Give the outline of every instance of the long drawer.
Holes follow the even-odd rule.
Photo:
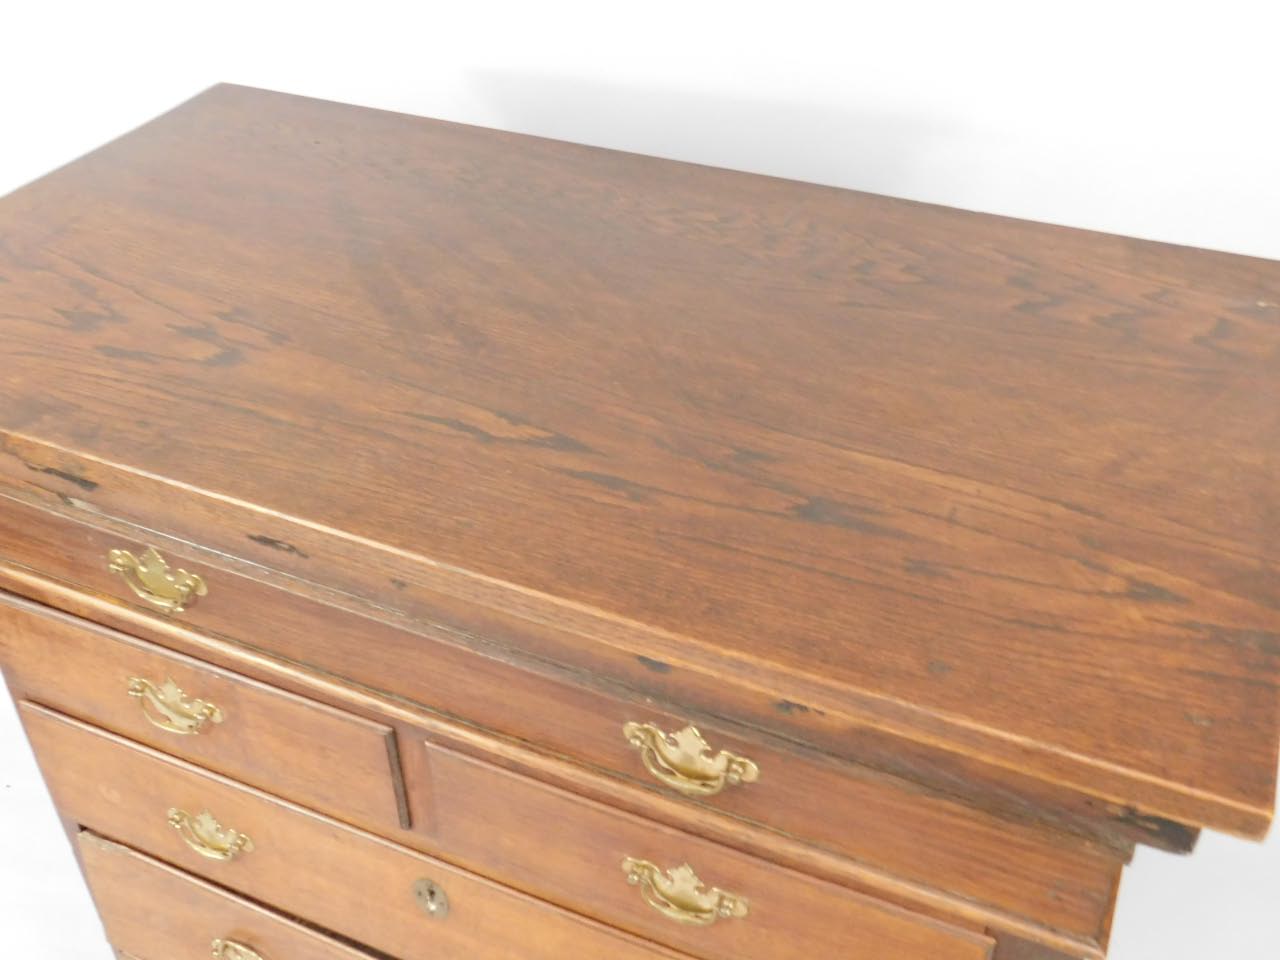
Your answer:
[[[349,821],[378,828],[408,826],[397,745],[391,728],[101,627],[49,612],[5,607],[0,620],[0,658],[23,694],[67,713],[253,785],[269,789]]]
[[[137,852],[85,831],[78,835],[78,846],[87,879],[111,944],[124,960],[250,960],[382,960],[372,955]]]
[[[524,889],[668,945],[715,960],[735,960],[755,956],[793,960],[823,956],[874,958],[986,957],[992,942],[986,937],[906,913],[840,887],[765,862],[722,845],[583,798],[433,742],[426,742],[429,795],[416,797],[424,812],[422,827],[434,836],[438,845],[480,870],[495,872]]]
[[[402,960],[437,960],[441,958],[555,960],[568,956],[644,960],[676,954],[407,849],[35,705],[22,702],[19,710],[44,775],[64,817],[204,878]],[[954,954],[956,960],[970,960],[977,954]]]
[[[470,957],[592,955],[647,956],[651,946],[438,861],[342,825],[26,702],[20,710],[42,768],[64,815],[149,853],[405,960],[430,960],[455,949]],[[558,792],[548,802],[535,796],[527,783],[492,779],[487,769],[472,783],[437,763],[441,789],[433,795],[437,817],[465,817],[466,827],[442,829],[442,849],[482,847],[496,879],[511,879],[627,932],[707,960],[796,959],[847,954],[871,960],[987,960],[992,940],[876,902],[863,896]],[[645,874],[645,860],[664,871],[678,867],[686,857],[707,883],[668,888],[669,874]],[[443,916],[423,909],[425,881],[446,906]],[[633,878],[623,874],[623,858],[631,858]]]
[[[185,554],[171,542],[163,546],[170,567],[202,575],[208,591],[180,614],[165,614],[137,596],[122,576],[107,569],[113,549],[142,556],[149,544],[109,529],[0,495],[0,557],[93,594],[106,595],[135,610],[148,611],[161,631],[179,624],[344,677],[374,677],[386,692],[547,750],[706,810],[722,812],[826,848],[897,878],[1090,940],[1101,936],[1106,927],[1121,864],[1113,854],[1061,835],[990,816],[947,798],[923,793],[861,767],[806,752],[739,727],[688,714],[644,696],[602,690],[551,671],[516,666],[479,641],[506,641],[512,622],[445,602],[409,629],[326,604],[292,589],[216,565],[211,555]],[[659,688],[668,677],[666,665],[649,661],[644,668]],[[780,702],[774,706],[781,720],[800,715],[803,705]],[[465,620],[470,639],[433,625]],[[296,564],[306,560],[273,547],[266,550]],[[262,552],[261,543],[246,541],[246,548]],[[532,632],[519,642],[535,644]]]

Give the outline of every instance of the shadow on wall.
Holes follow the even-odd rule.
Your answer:
[[[931,193],[919,160],[962,132],[945,118],[859,111],[806,103],[738,99],[706,93],[604,84],[590,79],[493,71],[474,71],[467,77],[473,94],[494,113],[494,125],[519,132],[746,171],[897,196],[922,198]]]

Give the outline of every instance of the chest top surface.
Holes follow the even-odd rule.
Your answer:
[[[1180,802],[1186,819],[1255,834],[1269,821],[1274,792],[1280,659],[1280,264],[1025,222],[223,85],[0,202],[0,437],[20,479],[40,484],[53,456],[64,474],[93,469],[152,479],[194,504],[242,505],[315,537],[329,537],[629,630],[639,646],[858,703],[925,739],[959,743],[1044,778],[1086,783],[1091,769]],[[85,501],[109,494],[82,480]]]

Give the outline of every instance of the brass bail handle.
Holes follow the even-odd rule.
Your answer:
[[[212,955],[215,960],[266,960],[261,954],[241,942],[225,939],[214,939],[212,943]]]
[[[713,755],[709,746],[696,727],[689,725],[673,734],[668,734],[652,723],[627,722],[623,727],[623,733],[628,742],[639,751],[644,767],[659,781],[687,796],[704,797],[720,793],[725,787],[755,782],[759,777],[759,767],[752,761],[724,750]]]
[[[128,695],[139,700],[143,714],[152,725],[160,729],[180,735],[197,735],[209,726],[222,723],[225,717],[222,710],[212,702],[190,697],[170,677],[158,685],[144,677],[130,677],[127,690]]]
[[[175,807],[168,810],[167,821],[179,834],[184,842],[197,854],[208,859],[226,862],[253,851],[254,846],[249,836],[236,830],[224,827],[207,811],[194,815],[180,808]]]
[[[715,887],[707,887],[698,877],[691,866],[686,863],[666,871],[649,861],[627,856],[622,862],[622,868],[628,883],[639,888],[643,897],[648,904],[663,915],[677,922],[690,925],[707,926],[721,920],[745,918],[750,912],[746,898]]]
[[[181,613],[197,599],[207,594],[207,587],[201,576],[179,569],[170,571],[167,561],[153,548],[148,547],[139,557],[124,549],[112,549],[108,556],[108,570],[119,574],[135,595],[151,606],[170,614]]]

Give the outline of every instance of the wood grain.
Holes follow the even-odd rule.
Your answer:
[[[34,608],[0,603],[0,650],[15,687],[28,696],[117,733],[324,810],[349,821],[393,829],[408,823],[394,732],[385,724],[343,712],[89,623],[38,615]],[[216,704],[224,721],[207,726],[197,735],[179,735],[156,727],[147,718],[140,701],[128,695],[132,678],[143,677],[158,685],[171,678],[187,695]]]
[[[597,928],[369,835],[361,835],[156,754],[98,734],[83,725],[24,702],[21,714],[53,793],[64,811],[88,826],[246,894],[407,960],[425,960],[451,950],[478,957],[521,956],[558,957],[575,950],[592,954],[586,934]],[[741,957],[798,958],[813,956],[812,947],[887,960],[904,955],[951,960],[988,960],[992,940],[878,903],[862,896],[725,851],[718,865],[734,865],[740,872],[725,878],[757,895],[752,921],[689,929],[659,916],[641,902],[620,871],[622,851],[615,857],[590,809],[538,820],[536,807],[518,831],[489,838],[494,851],[518,846],[528,851],[528,862],[543,862],[536,882],[547,899],[573,902],[578,911],[710,960]],[[164,812],[172,804],[210,810],[223,823],[252,836],[255,849],[229,863],[215,863],[190,852],[165,821]],[[426,917],[412,900],[412,883],[424,875],[442,885],[450,899],[449,915],[439,922]],[[450,793],[438,794],[437,816],[445,805],[505,806],[500,798]],[[595,873],[589,896],[581,897],[583,873]],[[691,839],[690,858],[713,847]],[[584,850],[598,847],[600,855],[574,863]],[[489,830],[501,833],[516,824],[493,821]],[[325,865],[318,869],[297,869],[305,863]],[[449,845],[455,856],[468,852]],[[596,949],[616,949],[602,941]]]
[[[764,770],[759,783],[725,791],[695,805],[699,811],[725,813],[839,853],[911,882],[1037,920],[1055,929],[1092,938],[1101,928],[1118,874],[1120,857],[1069,837],[981,814],[949,798],[927,795],[914,786],[711,718],[680,713],[652,699],[596,689],[584,680],[513,667],[507,660],[481,656],[440,636],[434,642],[339,612],[276,586],[269,587],[166,549],[172,563],[202,572],[212,589],[181,619],[282,656],[307,657],[342,675],[381,660],[391,687],[436,712],[457,717],[670,795],[652,779],[620,732],[626,720],[657,722],[672,731],[694,720],[716,745],[753,758]],[[105,690],[91,692],[94,709],[80,703],[72,679],[103,671],[97,655],[50,679],[72,648],[89,652],[135,642],[91,627],[73,645],[66,639],[77,629],[75,621],[38,607],[0,598],[0,652],[9,622],[16,642],[44,633],[64,638],[59,647],[44,651],[45,670],[23,669],[36,652],[29,641],[11,654],[24,695],[180,755]],[[77,523],[73,528],[49,515],[0,509],[0,554],[16,553],[33,566],[82,580],[92,590],[129,596],[100,560],[113,545],[138,550],[139,544]],[[329,738],[309,734],[279,755],[323,781],[317,786],[302,778],[272,780],[277,762],[264,741],[254,743],[262,763],[248,782],[303,802],[319,789],[355,791],[355,782],[323,783],[329,772],[345,769],[318,750]],[[348,821],[356,810],[327,805],[325,811]],[[413,680],[413,689],[394,683],[395,671]],[[130,725],[125,729],[109,718],[123,712]],[[423,654],[422,670],[411,662],[415,649]],[[237,771],[190,756],[233,776]],[[366,806],[379,792],[357,797]]]
[[[1074,956],[1056,951],[1041,944],[1014,938],[1006,937],[998,945],[992,960],[1075,960]]]
[[[266,958],[292,958],[296,960],[377,960],[373,955],[342,943],[222,889],[181,872],[157,860],[85,831],[78,835],[78,846],[94,898],[110,939],[123,960],[203,960],[210,956],[212,941],[228,938],[260,952]]]
[[[849,856],[836,855],[795,837],[716,813],[714,808],[599,772],[521,741],[500,738],[395,698],[388,698],[226,641],[86,593],[0,568],[0,585],[15,584],[48,602],[122,628],[307,697],[383,719],[395,725],[411,793],[418,797],[417,831],[384,834],[399,843],[430,854],[452,855],[430,832],[432,787],[426,752],[415,747],[424,738],[584,797],[705,838],[951,924],[1032,940],[1079,957],[1098,958],[1109,925],[1121,864],[1115,857],[1075,838],[996,820],[870,771],[844,770],[845,786],[827,810],[847,809]],[[445,686],[504,689],[514,711],[537,715],[562,698],[589,706],[588,691],[473,671],[469,676],[443,671]],[[279,622],[306,627],[308,607],[300,604],[294,615]],[[66,620],[65,614],[45,609],[41,615]],[[10,598],[6,602],[31,610],[27,602]],[[22,700],[25,692],[15,683],[12,694]],[[784,809],[779,815],[784,822],[795,815]]]
[[[863,956],[941,956],[977,954],[976,939],[965,947],[939,939],[938,929],[898,930],[894,947],[888,946],[885,919],[868,912],[869,903],[802,875],[769,866],[712,843],[597,804],[434,744],[427,744],[431,795],[422,826],[464,862],[482,863],[525,888],[664,943],[724,960],[760,953],[772,957],[805,957],[849,954]],[[727,888],[757,906],[748,920],[691,931],[655,913],[626,882],[619,865],[627,857],[646,859],[667,870],[688,862],[707,884]]]
[[[0,426],[21,477],[92,506],[212,545],[208,510],[271,520],[236,545],[338,586],[354,574],[349,545],[414,568],[404,582],[457,591],[460,583],[546,619],[591,625],[571,646],[587,661],[602,643],[662,662],[695,663],[728,683],[764,683],[782,699],[843,712],[851,721],[1193,824],[1259,835],[1272,817],[1277,739],[1280,368],[1280,264],[1033,224],[236,88],[222,87],[0,203]],[[169,485],[168,503],[133,498],[123,474]],[[388,578],[374,597],[396,597]]]
[[[51,788],[63,811],[90,828],[253,899],[404,960],[433,960],[441,956],[475,957],[479,960],[519,957],[541,960],[573,955],[614,956],[631,960],[677,956],[673,953],[507,889],[446,864],[294,806],[25,702],[20,713]],[[255,849],[230,862],[215,862],[191,852],[165,820],[165,811],[173,804],[209,809],[222,822],[250,834]],[[413,884],[422,877],[436,882],[448,896],[448,914],[439,919],[427,915],[413,898]],[[979,957],[979,953],[955,953],[958,958]]]
[[[1086,764],[1097,776],[1090,793],[1010,766],[999,758],[974,752],[981,734],[965,743],[916,740],[903,735],[907,719],[938,731],[940,720],[902,703],[876,713],[860,713],[826,684],[789,678],[780,686],[775,676],[752,669],[741,677],[725,659],[705,654],[691,660],[687,650],[665,650],[661,660],[631,651],[627,631],[595,631],[578,615],[547,620],[524,605],[504,603],[512,594],[487,590],[446,594],[399,578],[416,575],[400,567],[379,567],[373,554],[338,558],[338,573],[359,578],[335,590],[278,567],[311,564],[328,550],[322,538],[294,548],[274,567],[227,556],[236,539],[236,525],[223,515],[204,517],[212,550],[94,512],[86,525],[82,500],[38,485],[12,497],[0,489],[0,529],[6,536],[8,555],[36,571],[123,597],[128,590],[98,569],[97,556],[82,553],[108,529],[138,544],[163,545],[175,557],[201,557],[202,569],[236,569],[236,594],[264,598],[286,591],[404,627],[423,638],[415,641],[392,632],[371,648],[358,637],[350,644],[333,621],[308,634],[283,632],[278,620],[265,631],[278,651],[301,663],[416,701],[439,694],[440,655],[474,666],[474,658],[442,648],[440,642],[467,647],[491,659],[572,676],[576,685],[625,687],[646,701],[664,699],[686,711],[733,718],[745,724],[968,801],[1003,818],[1043,823],[1090,837],[1129,857],[1135,841],[1185,853],[1193,846],[1199,830],[1149,811],[1150,787]],[[231,604],[231,620],[218,617],[219,602],[203,602],[182,617],[195,624],[218,620],[232,636],[242,637],[253,617],[242,604]],[[144,480],[153,514],[171,487]],[[396,600],[361,598],[377,594],[381,576],[394,586]],[[191,521],[188,508],[170,517],[178,528]],[[465,684],[470,695],[505,693]],[[33,447],[27,446],[20,463],[29,473]],[[118,492],[118,480],[137,476],[115,472],[108,486]],[[36,516],[23,506],[29,499],[42,502]],[[267,607],[283,602],[304,610],[292,597],[276,598]],[[259,576],[278,589],[262,592]],[[84,597],[64,597],[60,604],[84,602]],[[68,531],[65,510],[78,517]],[[0,448],[0,475],[7,463]],[[262,529],[259,516],[248,529]]]

